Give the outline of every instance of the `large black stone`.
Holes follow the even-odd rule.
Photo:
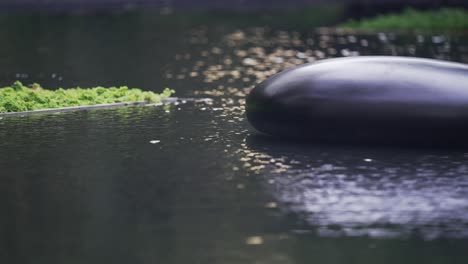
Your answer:
[[[468,142],[468,65],[427,59],[403,57],[368,57],[341,58],[325,60],[289,69],[273,76],[255,87],[247,98],[246,111],[248,120],[257,130],[270,135],[293,138],[302,138],[330,142],[370,142],[391,143],[459,144]]]

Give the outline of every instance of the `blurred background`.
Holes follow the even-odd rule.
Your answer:
[[[47,89],[122,85],[160,92],[165,86],[174,89],[178,97],[209,98],[201,102],[183,102],[162,107],[141,107],[0,118],[0,263],[146,263],[270,263],[465,263],[468,258],[468,152],[448,150],[313,145],[284,142],[263,137],[250,126],[244,116],[245,97],[255,85],[276,73],[291,67],[328,58],[368,55],[409,56],[468,63],[468,0],[328,0],[228,0],[1,0],[0,5],[0,88],[19,80],[25,84],[39,83]]]
[[[212,0],[200,0],[196,1],[186,0],[3,0],[0,6],[3,8],[29,9],[36,8],[75,11],[78,9],[86,10],[107,9],[107,10],[114,9],[153,8],[177,10],[193,10],[222,9],[251,11],[255,9],[288,8],[301,8],[305,6],[328,3],[338,3],[346,7],[359,6],[369,8],[375,7],[394,8],[411,5],[428,8],[434,8],[452,5],[467,5],[466,1],[460,0],[407,0],[409,1],[400,0],[342,0],[322,1],[324,0],[293,0],[289,1],[271,0],[253,0],[249,1],[243,0],[222,1]]]

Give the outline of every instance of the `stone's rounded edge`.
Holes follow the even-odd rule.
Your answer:
[[[287,69],[281,72],[275,74],[258,84],[246,97],[246,106],[245,106],[247,121],[258,131],[265,134],[271,135],[270,131],[273,130],[280,131],[284,126],[276,126],[277,120],[288,121],[281,118],[286,110],[282,108],[278,101],[277,103],[273,97],[267,94],[268,87],[283,75],[293,70],[317,63],[317,62],[310,63]],[[291,130],[286,128],[284,132],[287,135]],[[272,121],[270,117],[274,117]],[[284,134],[282,132],[278,134]]]
[[[274,100],[265,100],[267,97],[264,89],[257,89],[249,94],[246,99],[246,117],[250,124],[257,130],[262,133],[272,135],[271,131],[276,131],[273,134],[284,136],[290,135],[294,130],[291,126],[294,124],[288,114],[288,110],[283,108],[279,103]]]
[[[256,86],[246,98],[246,116],[251,125],[261,133],[282,138],[294,138],[304,140],[317,140],[325,142],[335,142],[409,144],[414,143],[443,145],[461,143],[468,140],[464,138],[464,134],[468,132],[468,123],[464,117],[468,117],[468,65],[459,63],[420,58],[377,56],[365,56],[350,58],[338,58],[309,63],[278,73]],[[370,103],[361,110],[352,109],[360,107],[359,102],[351,102],[343,95],[344,107],[339,106],[336,100],[328,102],[311,103],[311,99],[307,97],[307,93],[316,89],[312,84],[320,86],[319,92],[326,91],[323,83],[312,82],[315,66],[344,65],[356,66],[355,62],[365,66],[374,65],[397,68],[402,67],[408,71],[401,73],[382,75],[380,81],[362,82],[365,89],[371,86],[380,98],[384,98],[376,87],[387,82],[384,96],[393,97],[394,101],[386,106],[377,105],[378,112],[374,113]],[[406,95],[400,93],[406,91],[402,84],[393,91],[390,86],[399,83],[392,80],[404,74],[405,79],[412,75],[412,71],[422,71],[435,74],[443,75],[456,89],[444,89],[438,84],[429,83],[431,78],[424,79],[420,74],[415,76],[417,84],[411,91],[417,94],[410,100],[416,100],[414,106],[404,102],[399,104],[398,100],[404,100]],[[304,75],[299,77],[306,81],[299,82],[299,87],[291,88],[291,82],[285,81],[285,75],[295,75],[299,69]],[[454,93],[446,97],[420,99],[421,105],[418,105],[418,92],[427,97],[436,97],[425,89],[431,90],[435,88],[440,89],[434,94]],[[334,83],[338,92],[333,95],[335,100],[340,90],[345,90],[351,86],[342,80]],[[398,108],[404,105],[408,109],[414,109],[418,111],[417,115],[406,114]],[[335,104],[335,108],[339,110],[332,114],[322,114],[330,110],[327,105]],[[267,92],[274,85],[279,92]],[[462,91],[463,95],[461,99],[457,99],[457,92]],[[291,93],[297,93],[296,98],[290,97]],[[438,114],[438,110],[445,109],[442,114]],[[359,84],[360,79],[351,79]],[[283,81],[278,88],[278,79]]]
[[[246,98],[246,104],[245,109],[246,113],[246,117],[248,121],[254,128],[260,132],[265,133],[263,128],[261,125],[262,116],[262,112],[258,110],[261,108],[262,100],[261,89],[262,91],[263,82],[262,82],[249,93]]]

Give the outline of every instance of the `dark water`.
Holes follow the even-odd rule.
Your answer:
[[[180,23],[147,15],[110,17],[8,17],[0,23],[0,81],[5,86],[17,78],[26,83],[35,82],[54,88],[62,86],[125,85],[158,91],[167,86],[177,90],[178,96],[209,97],[213,101],[202,103],[189,102],[162,107],[144,107],[7,118],[0,119],[0,263],[466,263],[468,256],[468,151],[314,145],[278,141],[258,135],[245,120],[243,110],[244,96],[255,83],[280,70],[299,64],[329,57],[364,55],[405,55],[468,62],[468,36],[433,34],[339,34],[311,29],[291,30],[287,24],[273,27],[240,27],[230,24],[208,23],[204,26]]]

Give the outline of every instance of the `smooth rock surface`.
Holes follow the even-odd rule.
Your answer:
[[[382,143],[392,144],[401,143],[416,143],[445,145],[446,144],[465,144],[468,140],[468,66],[464,64],[427,59],[404,57],[370,56],[332,59],[304,65],[284,71],[271,77],[254,88],[247,98],[246,112],[248,120],[258,130],[264,133],[280,137],[303,138],[327,142]]]

